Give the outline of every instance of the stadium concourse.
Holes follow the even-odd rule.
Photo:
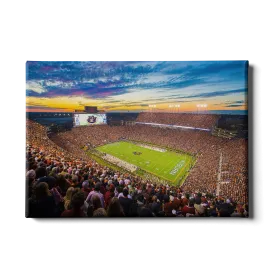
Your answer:
[[[27,119],[26,179],[27,183],[27,217],[154,217],[175,217],[179,216],[188,217],[248,217],[248,211],[247,139],[239,138],[230,140],[213,136],[210,132],[187,130],[172,129],[139,124],[128,126],[114,126],[104,125],[72,128],[71,130],[55,134],[48,139],[46,127]],[[175,149],[195,155],[197,159],[195,166],[191,169],[187,178],[180,187],[155,182],[154,177],[145,179],[138,176],[122,170],[117,171],[102,165],[91,159],[82,148],[87,144],[95,147],[118,141],[122,139],[131,140],[148,143]],[[213,115],[169,114],[142,113],[138,115],[137,122],[169,124],[212,129],[218,117]]]

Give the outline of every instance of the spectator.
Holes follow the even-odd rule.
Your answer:
[[[48,184],[44,182],[39,182],[41,183],[36,184],[34,191],[34,195],[33,197],[29,199],[29,216],[32,217],[53,217],[57,216],[56,209],[56,205],[53,197],[48,188]]]
[[[87,215],[90,217],[92,217],[94,212],[95,211],[100,208],[102,208],[101,202],[99,196],[97,195],[95,195],[91,197],[91,206],[90,204],[88,208]]]
[[[240,205],[236,205],[236,206],[232,214],[231,213],[231,217],[244,217],[244,212],[245,212],[243,207]]]
[[[56,185],[60,188],[61,192],[61,195],[64,196],[65,196],[66,192],[70,185],[68,181],[66,179],[64,175],[65,174],[59,174],[57,177],[56,181]]]
[[[194,200],[192,199],[190,199],[188,205],[186,205],[182,208],[182,212],[185,217],[187,214],[190,215],[195,215]]]
[[[107,217],[107,214],[105,209],[103,208],[98,208],[98,209],[94,211],[93,216],[94,217]]]
[[[72,177],[72,181],[71,186],[77,188],[75,187],[79,187],[79,184],[77,175],[73,175]]]
[[[136,217],[140,216],[141,208],[144,207],[145,204],[143,203],[145,202],[144,197],[142,193],[141,193],[137,195],[137,198],[135,202],[133,202],[131,207],[130,214],[128,214],[132,217]]]
[[[107,213],[108,217],[123,217],[125,216],[123,210],[123,209],[120,203],[118,198],[114,197],[111,201],[109,206],[108,209]]]
[[[149,208],[143,207],[141,207],[139,215],[141,217],[154,217],[153,213],[152,212]]]
[[[195,208],[195,212],[196,216],[200,216],[200,217],[204,216],[205,212],[205,208],[200,204],[195,203],[194,208]]]
[[[208,208],[208,213],[210,217],[217,217],[218,215],[216,208],[215,202],[211,202],[210,205],[209,210]]]
[[[72,203],[72,209],[68,210],[66,210],[62,213],[61,217],[84,217],[85,215],[83,209],[84,201],[85,201],[84,197],[84,193],[80,191],[76,193],[75,193],[72,198],[71,205]]]
[[[89,205],[91,204],[91,200],[94,195],[97,195],[100,199],[101,203],[101,207],[104,208],[104,197],[103,195],[100,191],[101,183],[99,182],[97,183],[96,184],[94,190],[90,192],[88,196],[87,197],[86,201]]]
[[[28,171],[26,175],[26,178],[32,181],[34,181],[36,177],[36,174],[34,170],[32,169]]]
[[[170,197],[166,194],[165,196],[164,194],[164,211],[166,215],[166,216],[170,216],[171,217],[175,215],[171,212],[176,209],[173,208],[173,204],[172,202],[174,198],[171,196],[172,201],[170,201]]]
[[[157,196],[153,196],[152,198],[152,202],[150,206],[151,209],[155,216],[158,216],[161,210],[161,204],[159,200],[158,201]]]
[[[127,188],[126,188],[124,189],[123,190],[123,196],[119,197],[119,201],[123,209],[123,211],[125,215],[125,216],[129,216],[130,214],[131,207],[132,203],[132,199],[128,198],[129,192]]]
[[[52,195],[54,199],[56,206],[57,215],[60,216],[60,215],[64,210],[64,200],[61,194],[60,193],[60,189],[55,186],[50,190],[50,192]]]
[[[44,167],[40,167],[38,168],[37,168],[35,172],[36,178],[37,179],[39,179],[43,177],[46,177],[47,173],[45,168]]]
[[[74,190],[74,187],[69,187],[66,193],[66,196],[64,198],[64,206],[65,210],[67,210],[71,208],[71,202]]]
[[[218,211],[218,216],[221,217],[230,217],[230,212],[229,214],[228,209],[222,208]]]
[[[82,183],[82,189],[81,189],[84,194],[85,200],[86,200],[88,195],[91,191],[89,186],[89,182],[90,181],[86,180]]]
[[[107,209],[109,205],[111,200],[114,196],[115,186],[112,184],[110,184],[108,188],[108,192],[107,190],[104,197],[105,200],[106,208]]]

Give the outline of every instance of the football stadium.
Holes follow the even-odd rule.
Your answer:
[[[176,63],[138,63],[49,62],[28,62],[26,130],[26,217],[248,217],[248,119],[246,105],[247,86],[246,82],[247,62],[230,62]],[[209,81],[207,85],[201,82],[202,78]],[[239,75],[233,82],[232,75]],[[97,105],[85,104],[96,101]]]

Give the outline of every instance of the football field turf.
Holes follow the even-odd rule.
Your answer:
[[[144,170],[154,175],[173,183],[177,183],[180,178],[187,175],[188,171],[194,162],[194,158],[188,154],[180,153],[175,152],[167,150],[165,152],[161,152],[151,149],[146,148],[129,142],[120,141],[95,148],[99,151],[111,155],[112,155],[122,160],[135,165]],[[138,152],[142,154],[136,155],[135,156],[134,152]]]

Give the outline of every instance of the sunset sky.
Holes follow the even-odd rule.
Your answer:
[[[84,109],[84,106],[97,106],[99,110],[112,111],[142,111],[151,110],[151,105],[155,105],[154,111],[166,112],[175,110],[183,112],[198,110],[197,105],[207,104],[207,108],[204,107],[200,110],[247,110],[246,98],[247,92],[247,65],[245,61],[169,62],[50,62],[46,61],[40,62],[29,61],[26,65],[26,101],[27,111],[35,112],[60,111],[72,111],[76,109]],[[174,105],[180,105],[180,108],[170,107]]]

